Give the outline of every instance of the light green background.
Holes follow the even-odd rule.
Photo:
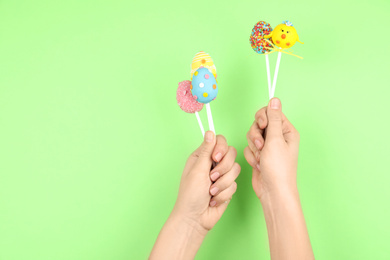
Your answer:
[[[220,92],[211,107],[217,132],[225,135],[229,143],[237,148],[242,171],[238,181],[238,190],[222,219],[208,235],[197,255],[197,259],[270,259],[265,225],[261,207],[251,187],[251,169],[244,159],[245,135],[254,117],[254,113],[267,102],[265,59],[250,48],[249,37],[253,24],[262,19],[275,26],[287,18],[293,22],[304,45],[298,44],[292,49],[305,60],[283,55],[275,94],[282,100],[284,111],[301,133],[301,143],[298,180],[302,203],[316,259],[390,259],[389,122],[390,30],[389,22],[390,4],[389,0],[353,1],[82,1],[21,1],[1,0],[0,5],[0,260],[81,259],[146,259],[159,231],[174,205],[182,169],[187,156],[200,144],[201,138],[195,116],[182,112],[176,104],[175,93],[178,82],[189,78],[191,60],[198,51],[203,50],[211,54],[218,69]],[[275,54],[270,57],[273,72],[276,58]],[[206,126],[205,110],[201,114]]]

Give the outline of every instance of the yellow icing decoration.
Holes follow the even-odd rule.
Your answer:
[[[191,66],[191,81],[192,79],[192,78],[197,69],[198,69],[202,66],[206,68],[216,77],[217,71],[216,73],[216,68],[209,54],[206,53],[202,51],[198,53],[197,53],[193,59]],[[197,75],[196,73],[195,76]]]
[[[273,43],[277,46],[284,49],[291,48],[297,41],[303,44],[304,43],[300,42],[299,37],[296,30],[293,26],[289,26],[285,24],[278,24],[274,29],[269,35],[265,35],[264,38],[269,39],[267,38],[271,38]]]
[[[204,97],[208,97],[208,93],[204,92],[206,93],[203,93],[203,95]]]
[[[271,51],[264,54],[269,54],[277,51],[303,59],[303,58],[297,55],[292,54],[292,50],[289,49],[297,42],[304,44],[304,43],[300,41],[296,29],[292,25],[292,23],[288,21],[284,21],[283,23],[276,26],[273,31],[269,34],[264,36],[264,40],[273,47],[267,48],[269,47],[263,47]],[[267,39],[272,39],[272,43],[270,40]]]

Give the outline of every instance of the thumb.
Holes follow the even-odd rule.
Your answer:
[[[282,117],[282,109],[280,100],[278,98],[274,98],[272,99],[271,99],[268,105],[267,112],[268,121],[267,134],[266,138],[271,140],[274,139],[279,138],[283,138]]]
[[[199,148],[199,155],[197,160],[195,163],[194,168],[201,171],[205,171],[209,172],[211,168],[212,162],[212,153],[214,149],[216,143],[216,139],[214,133],[211,131],[207,131],[204,136],[204,140],[203,142]]]

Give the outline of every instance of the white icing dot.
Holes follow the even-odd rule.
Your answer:
[[[200,83],[199,86],[201,88],[205,87],[204,86],[204,83]]]

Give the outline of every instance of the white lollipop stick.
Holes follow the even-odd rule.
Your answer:
[[[271,79],[270,70],[269,61],[268,54],[265,54],[266,65],[267,71],[268,88],[269,92],[269,97],[271,100]]]
[[[215,133],[215,130],[212,116],[211,111],[210,105],[208,102],[206,105],[207,116],[209,125],[209,130]]]
[[[280,64],[281,57],[282,53],[280,52],[279,51],[278,55],[275,71],[274,75],[273,84],[272,86],[270,99],[272,99],[274,96],[276,84],[277,80],[278,72]]]
[[[198,112],[195,112],[196,117],[202,133],[203,138],[205,134],[205,131],[201,120]]]

